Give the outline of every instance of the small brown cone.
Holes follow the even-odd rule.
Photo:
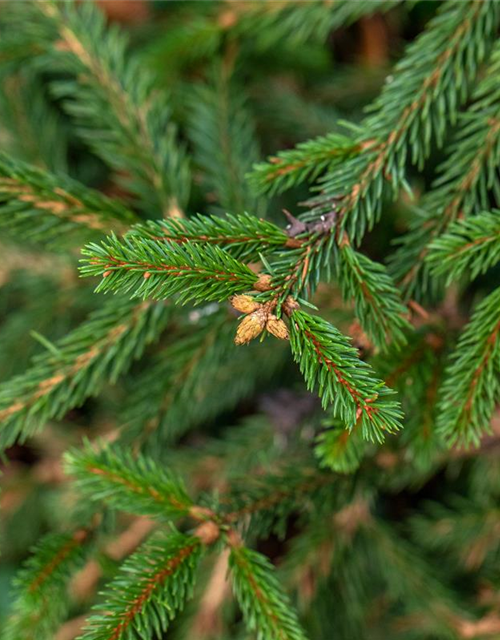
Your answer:
[[[258,279],[252,287],[257,291],[263,292],[272,289],[272,279],[270,275],[266,274],[261,274]]]
[[[211,545],[218,539],[220,532],[219,526],[213,521],[208,520],[198,526],[194,533],[194,535],[200,539],[203,544],[207,545]]]
[[[300,308],[299,304],[292,296],[288,296],[284,303],[283,304],[283,309],[285,313],[289,316],[296,310]]]
[[[246,344],[260,335],[266,325],[267,315],[263,309],[258,309],[241,320],[238,326],[235,338],[235,345],[241,345]]]
[[[246,314],[257,310],[261,306],[253,297],[246,295],[235,295],[230,298],[230,303],[236,310]]]
[[[266,329],[273,335],[277,338],[284,340],[289,340],[289,334],[288,329],[285,323],[282,319],[278,319],[275,315],[269,315],[266,325]]]

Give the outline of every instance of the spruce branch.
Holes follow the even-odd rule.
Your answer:
[[[238,214],[249,210],[260,216],[265,210],[265,202],[253,194],[245,178],[245,174],[259,158],[260,153],[253,121],[244,93],[235,78],[225,66],[213,70],[206,85],[195,85],[188,101],[189,116],[188,125],[188,134],[193,145],[194,159],[203,171],[204,182],[208,192],[223,212],[231,211]]]
[[[229,524],[244,523],[252,536],[267,536],[271,533],[284,537],[289,516],[308,510],[312,502],[323,505],[331,501],[332,487],[338,490],[339,478],[334,474],[320,472],[309,464],[315,462],[308,457],[306,464],[294,464],[286,465],[277,472],[255,477],[250,482],[248,476],[237,476],[232,480],[231,489],[221,500],[223,507],[223,521]]]
[[[426,612],[422,624],[425,636],[456,637],[457,625],[464,610],[454,600],[451,589],[436,574],[436,569],[427,562],[418,549],[379,519],[371,518],[362,529],[370,552],[370,567],[375,562],[379,572],[393,598],[400,602],[404,602],[407,613],[420,614]]]
[[[426,260],[432,242],[441,234],[446,232],[450,224],[457,220],[490,208],[489,192],[493,192],[498,200],[500,193],[500,181],[497,169],[500,158],[500,96],[497,80],[500,69],[500,46],[497,42],[484,76],[479,82],[472,95],[474,101],[467,111],[460,114],[458,120],[458,132],[450,148],[449,155],[439,168],[439,174],[428,193],[424,195],[408,232],[398,241],[399,247],[391,259],[390,268],[395,279],[400,282],[408,296],[426,294],[437,287],[429,275],[429,264]]]
[[[75,477],[75,486],[91,500],[103,500],[115,508],[136,514],[170,520],[171,518],[188,515],[193,504],[187,493],[182,480],[172,472],[160,466],[150,458],[143,456],[134,456],[128,451],[116,446],[105,446],[97,450],[88,443],[84,448],[65,453],[65,468],[67,473]]]
[[[347,0],[339,0],[327,7],[327,11],[318,3],[298,4],[286,1],[278,3],[248,5],[233,9],[233,13],[230,32],[240,37],[252,35],[252,47],[263,52],[276,47],[277,43],[283,42],[288,47],[299,47],[309,42],[323,42],[334,29],[350,25],[362,17],[370,15],[378,11],[382,12],[394,8],[394,0],[362,0],[354,3]]]
[[[456,350],[445,372],[443,385],[441,389],[437,422],[439,431],[449,445],[478,445],[482,435],[489,432],[492,414],[500,396],[500,288],[497,288],[478,305],[470,322],[460,336]]]
[[[335,223],[336,217],[334,213],[328,218],[325,217],[317,223],[305,224],[288,214],[291,221],[287,228],[290,238],[288,246],[275,252],[272,257],[272,261],[268,263],[271,286],[269,290],[260,297],[265,300],[275,300],[279,311],[289,296],[296,299],[310,295],[321,279],[329,280],[331,275],[330,252],[334,250],[334,237],[330,232]]]
[[[12,612],[0,634],[2,640],[52,640],[57,629],[69,609],[68,587],[70,578],[83,564],[86,555],[90,534],[89,530],[81,528],[70,533],[56,534],[47,534],[37,546],[17,576],[15,582],[15,596]]]
[[[423,514],[414,516],[411,523],[414,536],[424,541],[427,546],[439,552],[452,551],[453,555],[465,569],[471,571],[484,565],[490,557],[497,553],[499,544],[498,531],[498,522],[499,514],[497,505],[488,499],[476,502],[464,497],[453,496],[449,503],[442,504],[435,502],[428,504]],[[445,538],[440,534],[440,530],[446,526],[447,534]]]
[[[97,233],[108,232],[113,229],[125,231],[127,225],[137,220],[136,216],[119,203],[61,174],[52,174],[9,157],[5,153],[0,153],[0,226],[19,237],[52,244],[67,242],[68,237],[74,236],[79,240],[91,237]]]
[[[279,585],[271,561],[241,542],[243,535],[257,550],[272,534],[272,556],[294,559],[292,581],[313,636],[357,638],[393,630],[416,638],[471,638],[499,634],[494,590],[481,579],[497,551],[499,468],[489,451],[497,452],[497,436],[482,443],[481,456],[458,454],[461,478],[446,472],[447,458],[454,470],[457,456],[442,450],[448,444],[478,443],[500,401],[500,287],[480,302],[445,371],[445,360],[455,327],[462,325],[463,291],[456,287],[427,313],[418,303],[409,302],[415,331],[410,329],[399,291],[382,265],[377,264],[357,250],[365,233],[379,218],[386,200],[406,189],[407,164],[433,169],[429,156],[448,139],[442,166],[392,266],[407,295],[439,291],[443,280],[490,272],[470,292],[479,298],[494,288],[500,213],[499,8],[494,0],[454,0],[439,5],[436,16],[413,43],[361,126],[348,137],[332,133],[275,154],[249,178],[264,194],[321,179],[324,190],[299,219],[288,213],[286,229],[242,211],[256,212],[260,205],[242,178],[259,156],[244,88],[251,95],[268,93],[256,130],[270,151],[280,139],[290,146],[307,131],[323,132],[333,119],[334,110],[320,123],[312,116],[327,113],[331,102],[358,104],[358,76],[348,68],[339,99],[338,78],[328,79],[330,46],[323,45],[332,28],[394,5],[385,1],[234,3],[196,9],[175,2],[166,15],[154,8],[155,18],[173,18],[166,41],[160,27],[148,43],[146,60],[178,83],[180,101],[172,100],[197,166],[194,197],[234,212],[223,216],[181,216],[191,182],[166,99],[110,20],[109,28],[96,9],[76,0],[26,4],[26,25],[19,24],[24,53],[6,28],[0,11],[0,81],[6,68],[4,52],[14,44],[13,54],[46,88],[54,88],[54,106],[74,116],[63,121],[71,136],[71,169],[91,178],[101,156],[138,199],[145,219],[118,237],[87,245],[82,274],[102,277],[98,289],[134,298],[174,298],[170,306],[115,298],[62,340],[39,339],[47,350],[26,373],[0,386],[0,448],[27,438],[46,418],[58,418],[112,382],[162,333],[161,350],[148,349],[121,390],[84,408],[92,430],[109,425],[109,412],[118,401],[119,447],[89,446],[65,454],[83,505],[98,500],[110,535],[116,510],[139,515],[104,550],[113,563],[133,555],[115,572],[81,640],[152,640],[155,637],[257,637],[258,640],[306,640],[292,604]],[[21,585],[5,640],[44,640],[55,637],[57,624],[68,612],[69,582],[93,536],[86,528],[46,544]],[[30,201],[22,219],[8,213],[2,218],[2,156],[0,155],[0,223],[10,221],[19,235],[54,241],[78,231],[84,235],[104,231],[115,218],[125,226],[134,220],[124,207],[58,176],[37,172],[37,197],[66,206],[72,224]],[[21,530],[33,536],[36,526],[65,520],[66,492],[49,430],[39,449],[32,472],[29,446],[7,452],[15,461],[7,477],[7,524],[13,550],[22,549]],[[40,299],[45,317],[52,298],[45,295],[45,276],[31,262],[23,267],[29,274],[1,274],[0,341],[19,336],[34,316],[32,305],[23,310],[25,300]],[[415,525],[404,514],[437,479],[440,491],[471,488],[472,503],[480,505],[470,519],[448,512]],[[332,323],[304,311],[315,290],[335,324],[353,316],[337,296],[352,304],[376,356],[365,364],[351,342]],[[211,548],[221,553],[214,596],[212,578],[196,606],[195,623],[176,620]],[[363,54],[374,42],[384,47],[395,26],[379,16],[360,25]],[[289,387],[290,350],[310,391],[315,390],[326,409],[326,421],[317,414],[319,400],[309,394],[279,389],[280,366]],[[231,606],[218,617],[218,629],[206,621],[221,604],[230,581],[242,611],[242,617]],[[478,572],[465,580],[455,554],[467,545],[465,556]],[[286,340],[257,341],[244,350],[236,346],[268,332]],[[153,526],[168,529],[136,549]],[[96,153],[79,155],[78,133]],[[406,414],[403,432],[380,449],[386,434],[397,433]],[[5,206],[21,206],[23,191],[10,198]],[[393,232],[392,224],[380,235],[380,250]],[[8,322],[2,321],[12,301],[18,310]],[[305,44],[289,68],[289,51]],[[433,569],[425,556],[435,553],[441,563]],[[172,519],[182,519],[183,534],[170,527]],[[217,73],[200,82],[215,60]],[[339,287],[317,286],[334,277]],[[173,302],[200,303],[180,310]],[[487,610],[483,618],[473,620],[473,611]],[[221,586],[229,556],[230,566],[224,589]],[[93,574],[93,588],[102,575],[101,567]],[[196,89],[185,88],[184,78],[193,79]],[[224,425],[236,418],[236,426],[226,433]],[[86,208],[82,213],[70,197],[77,198]],[[235,340],[235,310],[241,313]],[[9,358],[10,349],[0,358],[0,369]],[[77,313],[89,302],[78,298]],[[56,147],[65,152],[66,135]]]
[[[403,350],[394,346],[373,360],[372,364],[379,375],[385,380],[386,384],[397,391],[405,417],[404,431],[401,435],[401,444],[405,447],[407,457],[420,469],[429,469],[436,457],[436,453],[443,448],[442,443],[436,436],[436,428],[438,391],[442,382],[445,363],[445,354],[448,347],[446,335],[441,328],[431,324],[420,328],[410,334],[408,342]]]
[[[405,330],[411,327],[406,317],[407,313],[406,307],[402,303],[400,293],[393,283],[384,266],[371,260],[364,255],[354,250],[346,240],[341,245],[338,260],[338,277],[345,301],[354,300],[356,315],[364,329],[377,347],[383,350],[391,338],[397,345],[406,342]]]
[[[361,132],[356,142],[362,147],[362,152],[338,166],[325,178],[322,195],[312,202],[313,208],[309,216],[315,218],[331,210],[331,198],[337,202],[339,217],[339,228],[347,232],[351,240],[358,242],[379,218],[385,195],[394,197],[405,185],[405,166],[407,159],[420,166],[428,156],[433,139],[442,144],[449,123],[455,122],[460,104],[466,99],[470,82],[475,77],[478,66],[485,58],[495,35],[500,13],[499,5],[491,0],[483,2],[445,2],[439,9],[439,13],[429,24],[425,32],[408,47],[405,57],[399,62],[381,94],[371,108],[372,113],[361,123]]]
[[[191,596],[195,580],[195,574],[198,563],[203,553],[203,543],[197,535],[190,536],[175,531],[167,535],[158,535],[140,547],[121,567],[118,574],[103,593],[104,602],[89,619],[81,640],[146,640],[164,633],[177,613],[183,609],[185,603]]]
[[[54,88],[57,95],[63,98],[67,111],[76,119],[80,134],[96,154],[115,170],[125,175],[124,184],[126,189],[133,192],[147,211],[159,211],[166,215],[178,215],[186,204],[189,193],[190,172],[184,150],[179,144],[166,97],[155,85],[155,79],[127,49],[128,44],[126,36],[115,28],[107,28],[104,16],[94,3],[59,2],[52,0],[42,3],[34,2],[53,41],[43,58],[46,67],[59,69],[75,76],[55,83]]]
[[[237,215],[227,214],[223,217],[204,215],[196,215],[186,219],[174,219],[149,221],[143,224],[135,225],[127,235],[182,245],[188,243],[206,244],[219,246],[238,260],[253,261],[258,261],[260,255],[268,253],[277,248],[298,244],[287,233],[276,225],[263,219],[247,213]]]
[[[189,242],[180,245],[129,235],[121,241],[113,235],[99,245],[94,243],[88,245],[82,252],[86,257],[85,264],[81,269],[82,274],[88,276],[101,275],[102,279],[95,291],[123,291],[135,297],[163,299],[175,296],[177,301],[184,303],[188,302],[223,301],[233,294],[252,289],[259,278],[249,268],[215,245],[202,246]]]
[[[402,416],[398,402],[391,399],[394,393],[375,377],[370,366],[359,359],[357,351],[338,330],[320,317],[311,315],[296,309],[291,316],[290,322],[291,328],[290,337],[292,352],[304,377],[309,390],[317,389],[324,407],[332,405],[333,414],[341,419],[350,432],[359,424],[364,438],[382,442],[386,435],[400,430]]]
[[[29,65],[20,65],[19,69],[5,70],[0,79],[0,111],[2,135],[7,139],[3,143],[3,150],[14,157],[46,170],[58,173],[67,173],[68,163],[69,130],[63,118],[51,100],[41,73]],[[20,33],[13,25],[13,33]],[[4,39],[7,33],[1,31]]]
[[[332,170],[334,166],[357,154],[361,149],[350,137],[336,133],[330,133],[311,140],[299,143],[292,149],[281,151],[275,156],[268,157],[267,162],[256,164],[247,177],[249,182],[258,193],[273,195],[278,194],[297,186],[307,181],[311,182],[317,179],[323,172]]]
[[[264,555],[244,547],[233,537],[229,559],[229,564],[234,592],[243,612],[246,624],[251,631],[255,631],[257,635],[257,640],[307,640],[300,626],[295,612],[288,598],[273,574],[274,568]]]
[[[137,438],[155,447],[164,442],[172,442],[191,428],[214,418],[222,412],[233,409],[238,402],[248,397],[258,389],[263,389],[276,374],[283,362],[287,351],[284,344],[277,341],[253,344],[251,349],[237,348],[234,343],[235,332],[234,319],[223,308],[216,314],[208,315],[187,327],[185,334],[176,336],[176,340],[159,353],[145,372],[138,378],[125,403],[121,421],[128,427],[124,437]],[[264,359],[267,367],[261,367]]]
[[[494,211],[481,213],[476,216],[457,221],[450,225],[446,233],[440,236],[429,245],[428,261],[436,275],[447,275],[447,284],[467,273],[473,279],[484,273],[500,260],[500,210],[492,210]]]
[[[185,328],[185,333],[177,335],[175,341],[164,349],[153,359],[149,368],[140,376],[125,405],[123,415],[123,422],[129,425],[130,436],[144,440],[153,435],[160,435],[169,441],[182,434],[197,419],[206,419],[227,401],[231,402],[231,393],[219,395],[210,393],[210,389],[216,388],[220,381],[226,380],[224,372],[232,358],[235,348],[233,343],[234,329],[232,322],[228,322],[227,314],[220,312],[216,314],[210,314]],[[196,403],[190,402],[194,396],[198,399]]]
[[[110,300],[86,321],[59,341],[55,346],[55,350],[42,353],[33,360],[33,365],[24,374],[17,376],[0,386],[0,448],[4,449],[17,441],[24,441],[50,418],[61,419],[69,409],[81,405],[86,398],[99,392],[102,386],[109,381],[113,383],[129,366],[132,361],[141,355],[146,345],[156,339],[170,318],[171,312],[166,306],[122,300]]]
[[[390,340],[400,344],[406,341],[405,332],[409,327],[406,309],[402,303],[400,294],[384,267],[353,249],[345,232],[338,246],[334,230],[339,218],[335,206],[328,215],[321,216],[319,220],[304,221],[283,210],[290,222],[287,227],[288,241],[273,253],[266,267],[271,280],[268,290],[260,295],[260,299],[275,303],[278,315],[285,308],[289,298],[299,299],[312,293],[321,280],[329,280],[332,275],[332,253],[335,258],[335,270],[345,300],[354,300],[356,313],[361,323],[376,345],[383,349]]]
[[[345,430],[344,424],[339,424],[335,422],[327,429],[319,434],[316,440],[315,450],[315,454],[321,467],[331,469],[336,472],[341,473],[351,473],[356,470],[359,466],[365,450],[365,444],[360,436],[360,432],[356,430],[350,432]]]

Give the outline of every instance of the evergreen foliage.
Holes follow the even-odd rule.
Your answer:
[[[0,225],[5,228],[15,237],[28,238],[41,243],[67,242],[78,230],[77,240],[116,228],[126,229],[125,225],[134,221],[135,215],[118,202],[107,198],[98,192],[89,189],[65,176],[52,175],[1,154],[0,159]]]
[[[202,550],[200,540],[180,533],[175,532],[149,541],[127,560],[105,594],[106,607],[104,611],[97,610],[89,619],[89,623],[82,637],[88,640],[103,640],[113,638],[138,638],[159,636],[168,628],[170,621],[183,606],[193,589],[196,567]]]
[[[334,413],[341,419],[347,429],[352,430],[358,425],[367,439],[384,440],[384,432],[393,433],[400,428],[401,413],[397,402],[386,397],[393,395],[382,381],[376,379],[368,365],[359,359],[356,351],[339,331],[319,317],[312,316],[302,311],[294,311],[291,320],[291,348],[306,381],[308,388],[317,389],[325,409],[330,403]]]
[[[181,480],[144,457],[135,458],[127,452],[105,450],[94,452],[88,445],[87,448],[70,453],[66,457],[66,470],[77,479],[77,487],[92,500],[107,500],[116,508],[142,515],[170,518],[187,514],[192,504],[183,487]]]
[[[22,640],[35,637],[43,640],[52,638],[67,614],[67,601],[66,594],[71,576],[82,566],[86,555],[90,533],[88,529],[81,528],[70,533],[58,534],[47,534],[35,549],[16,579],[16,598],[12,616],[3,632],[3,636],[8,640]]]
[[[145,225],[134,225],[126,236],[138,236],[182,245],[188,243],[206,244],[219,246],[236,258],[247,261],[258,260],[260,254],[269,252],[274,249],[287,244],[289,238],[284,230],[267,220],[249,214],[227,215],[223,217],[219,217],[204,215],[195,215],[188,219],[171,219],[159,221],[150,221]]]
[[[127,40],[119,29],[107,29],[103,15],[92,2],[77,7],[73,3],[51,1],[34,4],[40,14],[37,19],[45,28],[39,38],[44,37],[46,48],[40,62],[43,66],[72,74],[68,79],[54,82],[54,92],[64,100],[66,111],[75,118],[78,133],[104,161],[117,171],[124,172],[132,178],[126,181],[126,188],[136,194],[147,209],[158,208],[168,215],[183,207],[188,196],[189,170],[183,149],[177,144],[175,126],[171,124],[165,98],[155,85],[154,76],[141,66],[138,59],[127,55]]]
[[[448,282],[468,274],[472,279],[486,272],[499,261],[500,216],[498,211],[492,212],[484,212],[470,219],[458,220],[449,227],[448,231],[435,240],[430,246],[429,262],[432,260],[434,272],[441,275],[446,273]]]
[[[88,256],[88,262],[81,271],[86,275],[99,275],[103,277],[98,290],[103,291],[117,290],[129,293],[136,297],[163,299],[177,295],[177,299],[183,303],[193,300],[198,302],[207,301],[223,301],[230,295],[249,289],[256,283],[257,277],[246,265],[238,261],[216,246],[201,247],[187,242],[182,246],[145,239],[140,240],[135,236],[127,237],[123,244],[114,236],[100,245],[89,245],[84,251],[84,255]]]
[[[241,547],[236,544],[232,546],[229,563],[232,573],[233,586],[238,600],[241,604],[249,628],[257,631],[257,640],[276,640],[280,639],[303,640],[305,636],[299,625],[285,594],[281,592],[279,584],[272,575],[273,567],[265,557],[255,551]]]
[[[257,198],[245,179],[245,175],[259,158],[259,153],[252,116],[245,103],[245,94],[235,79],[230,76],[228,70],[223,67],[220,70],[216,68],[205,86],[196,86],[190,98],[190,105],[188,134],[193,146],[194,161],[202,168],[208,194],[212,193],[217,203],[215,207],[219,212],[230,212],[240,214],[246,211],[253,211],[252,219],[264,211],[265,204],[263,200]]]
[[[257,190],[272,195],[289,189],[306,181],[313,181],[326,171],[331,171],[335,165],[358,153],[361,149],[347,136],[335,133],[331,133],[312,140],[296,144],[295,148],[279,152],[277,156],[269,157],[267,163],[261,163],[255,166],[253,172],[249,174],[249,181]]]
[[[107,381],[114,382],[133,360],[141,355],[146,345],[157,337],[159,332],[164,328],[171,311],[166,307],[154,306],[149,303],[138,304],[128,300],[120,299],[111,301],[97,311],[85,322],[54,345],[48,343],[46,351],[36,356],[31,367],[2,386],[0,393],[0,413],[2,424],[0,431],[0,441],[3,449],[18,440],[22,441],[34,432],[39,426],[52,417],[61,418],[72,408],[79,405],[88,397],[98,392]]]
[[[441,411],[438,420],[438,426],[450,442],[473,442],[478,444],[481,434],[489,431],[491,419],[500,389],[498,374],[500,349],[500,289],[496,289],[479,304],[469,323],[461,335],[452,361],[448,366],[442,388]]]
[[[499,0],[398,1],[146,3],[10,0],[0,10],[0,226],[4,231],[0,254],[0,445],[3,479],[1,532],[8,564],[0,569],[0,583],[16,568],[7,607],[0,596],[0,640],[154,640],[221,640],[486,639],[500,636],[498,552],[500,478],[498,420],[500,397],[500,40]],[[132,11],[129,26],[119,25],[114,11]]]
[[[499,96],[496,82],[500,66],[500,49],[498,42],[494,47],[487,69],[472,94],[473,104],[458,115],[459,126],[447,155],[438,170],[438,174],[430,190],[423,196],[420,211],[409,231],[398,242],[402,247],[393,255],[391,267],[394,277],[400,281],[408,295],[413,295],[420,298],[438,289],[440,284],[429,278],[426,258],[433,240],[443,233],[460,215],[468,216],[481,210],[488,210],[490,205],[488,192],[492,191],[498,199],[499,188],[497,167],[499,156],[500,129],[498,123]]]

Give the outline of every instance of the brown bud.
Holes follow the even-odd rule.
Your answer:
[[[292,311],[299,309],[300,307],[299,303],[291,296],[288,296],[282,306],[284,312],[289,316],[294,312]]]
[[[246,344],[260,335],[266,325],[267,315],[263,309],[259,309],[248,315],[239,323],[235,339],[235,344],[240,345]]]
[[[272,280],[271,276],[267,274],[261,274],[256,282],[255,281],[254,288],[257,291],[267,291],[272,288],[271,284]]]
[[[277,338],[284,340],[289,340],[289,334],[288,329],[285,323],[282,319],[278,319],[275,315],[269,315],[266,325],[266,329],[273,335]]]
[[[219,526],[213,521],[207,520],[197,527],[194,533],[194,535],[200,539],[203,544],[208,545],[212,544],[218,539],[220,532]]]
[[[257,310],[261,306],[253,297],[246,295],[235,295],[230,298],[230,303],[236,310],[246,314]]]

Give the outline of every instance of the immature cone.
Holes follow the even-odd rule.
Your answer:
[[[269,315],[266,325],[266,329],[273,335],[277,338],[284,340],[289,340],[289,334],[288,329],[285,323],[282,319],[278,319],[275,315]]]
[[[261,306],[253,297],[246,295],[235,295],[230,298],[230,303],[236,310],[246,314],[257,310]]]
[[[257,291],[264,292],[270,290],[272,287],[272,279],[270,275],[266,274],[260,274],[258,280],[254,283],[253,288]]]
[[[198,526],[194,533],[194,535],[200,539],[203,544],[207,545],[211,545],[218,539],[220,532],[218,525],[212,521],[208,520]]]
[[[296,310],[300,308],[299,304],[292,296],[288,296],[283,304],[283,311],[289,316]]]
[[[267,314],[261,307],[255,311],[242,319],[238,326],[235,338],[235,345],[241,345],[246,344],[260,335],[260,334],[266,326]]]

